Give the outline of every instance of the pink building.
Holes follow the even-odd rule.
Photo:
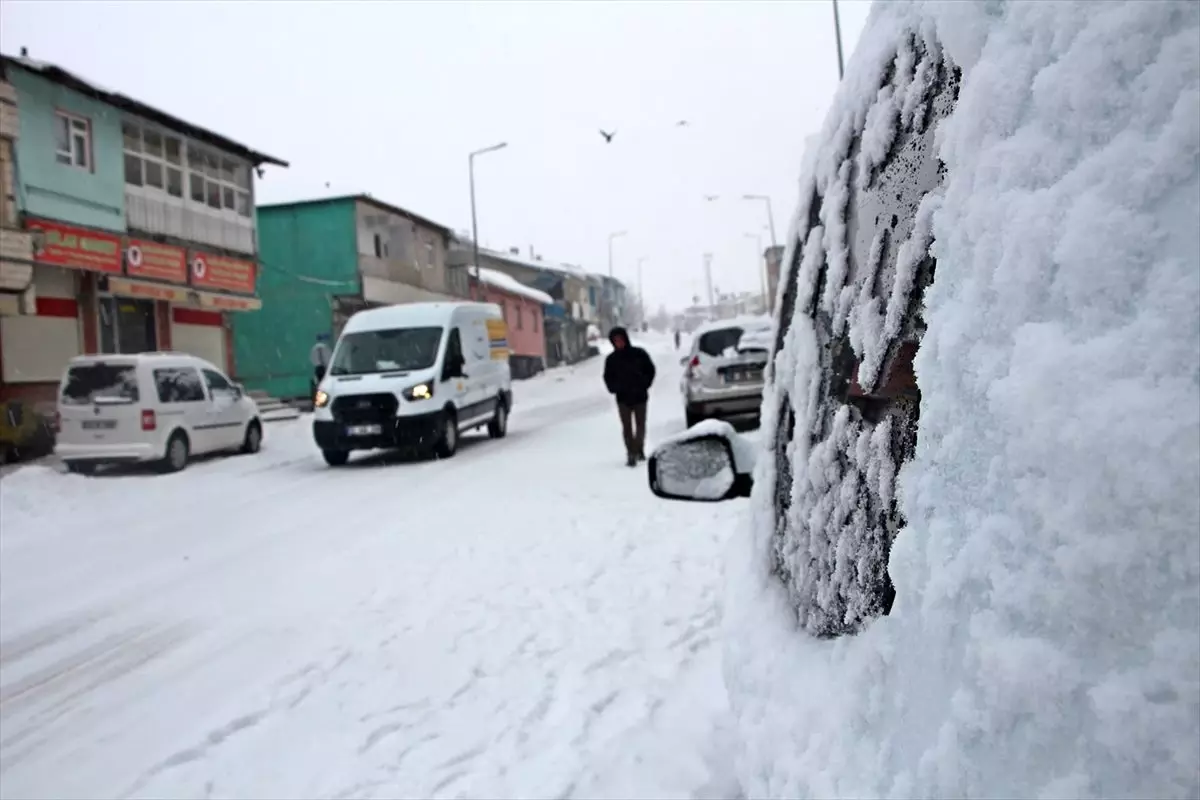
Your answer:
[[[483,286],[482,301],[497,304],[501,309],[507,324],[512,374],[514,378],[528,378],[544,370],[545,366],[546,344],[544,326],[544,306],[554,303],[552,298],[544,292],[522,284],[513,277],[495,270],[483,268],[480,275]],[[476,286],[475,271],[472,267],[469,272],[472,289]]]

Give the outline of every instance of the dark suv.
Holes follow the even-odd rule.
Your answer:
[[[790,234],[763,404],[763,445],[750,445],[724,423],[707,421],[659,446],[649,461],[650,488],[661,497],[701,501],[750,496],[750,530],[731,568],[726,676],[744,747],[740,760],[747,796],[1199,796],[1200,787],[1200,139],[1200,3],[990,3],[876,4],[820,137],[809,144],[797,215]]]

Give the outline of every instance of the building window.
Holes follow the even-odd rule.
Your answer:
[[[91,136],[90,123],[87,119],[62,112],[56,112],[56,159],[58,163],[72,166],[87,170],[91,170]]]
[[[122,126],[126,184],[153,189],[183,200],[186,185],[188,200],[195,204],[247,218],[251,215],[249,166],[193,144],[185,145],[183,138],[135,122],[125,121]]]
[[[433,240],[430,240],[425,243],[427,268],[433,268],[435,265],[435,259],[436,247]]]
[[[154,351],[157,347],[157,334],[155,301],[129,299],[121,297],[106,296],[99,299],[100,329],[100,349],[102,353],[129,354]]]
[[[387,248],[380,233],[374,233],[373,237],[374,253],[376,258],[385,258],[387,253]]]
[[[523,303],[518,302],[516,306],[516,328],[519,330],[523,330]]]
[[[536,310],[531,314],[532,320],[533,330],[535,333],[539,332],[539,322],[540,314]]]

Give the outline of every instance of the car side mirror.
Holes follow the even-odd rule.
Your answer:
[[[447,363],[445,369],[445,379],[460,378],[465,378],[466,376],[464,371],[465,363],[464,359],[459,358]]]
[[[648,472],[651,491],[657,496],[667,499],[713,502],[750,496],[754,480],[748,471],[740,471],[732,436],[738,435],[732,431],[714,430],[702,423],[685,433],[683,437],[659,446],[648,459]]]
[[[243,384],[239,383],[235,383],[233,386],[235,396],[240,399],[245,395],[245,388]]]

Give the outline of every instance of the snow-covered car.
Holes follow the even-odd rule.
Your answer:
[[[770,344],[769,336],[772,325],[770,317],[757,316],[709,322],[694,331],[690,352],[680,360],[685,367],[680,386],[688,428],[703,420],[757,416],[760,410],[765,370]]]
[[[707,423],[657,447],[649,462],[651,489],[660,496],[703,501],[750,496],[750,535],[728,567],[726,674],[740,745],[737,757],[744,796],[1051,797],[1200,797],[1200,226],[1200,3],[876,3],[821,133],[806,149],[797,214],[789,234],[763,407],[763,441],[755,458],[735,432]]]
[[[182,471],[192,455],[225,451],[258,452],[262,441],[262,427],[257,403],[210,362],[185,353],[157,352],[128,355],[88,355],[71,358],[58,389],[58,430],[55,453],[72,473],[90,474],[100,465],[154,461],[164,472]]]

